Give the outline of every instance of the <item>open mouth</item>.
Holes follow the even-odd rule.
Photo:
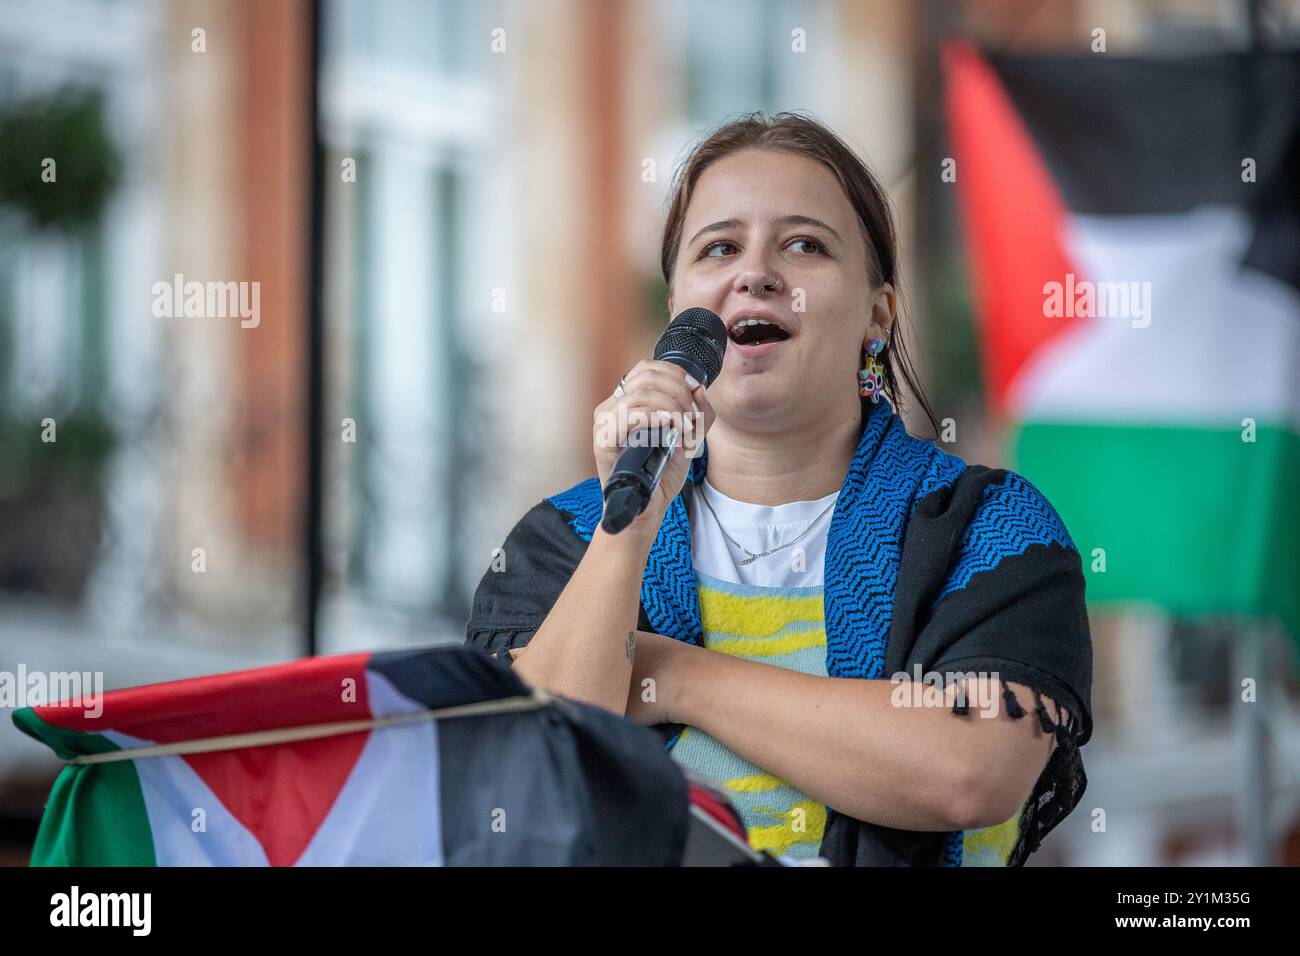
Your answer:
[[[759,319],[747,319],[737,323],[729,332],[730,339],[738,345],[749,346],[763,345],[772,342],[783,341],[789,338],[789,333],[772,323]]]

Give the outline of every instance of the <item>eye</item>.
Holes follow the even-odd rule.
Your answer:
[[[801,243],[806,243],[816,247],[815,251],[810,252],[806,254],[822,254],[826,252],[826,247],[818,239],[804,236],[795,238],[791,242],[791,246]]]
[[[702,249],[699,258],[712,257],[710,251],[716,247],[721,246],[730,246],[734,244],[729,241],[721,240],[710,244]]]
[[[808,244],[814,247],[803,254],[818,255],[826,254],[826,247],[820,240],[802,235],[791,240],[789,245]],[[735,246],[732,242],[725,240],[720,240],[710,244],[702,249],[699,258],[718,257],[711,252],[719,246]]]

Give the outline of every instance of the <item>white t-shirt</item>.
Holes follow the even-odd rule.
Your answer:
[[[822,586],[827,537],[835,509],[823,513],[838,497],[838,491],[817,500],[793,502],[772,506],[740,501],[721,494],[705,477],[691,497],[691,515],[692,559],[697,570],[720,580],[760,587],[813,587]],[[719,528],[719,522],[731,537],[756,554],[791,541],[807,528],[809,532],[795,544],[745,565],[740,563],[749,556],[727,540]],[[700,499],[706,495],[713,514]]]

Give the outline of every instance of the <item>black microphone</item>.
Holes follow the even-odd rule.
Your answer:
[[[659,441],[659,427],[639,429],[628,437],[628,446],[619,456],[604,489],[604,509],[601,526],[606,533],[616,534],[628,526],[647,506],[680,436],[672,434],[667,442]],[[711,310],[696,307],[683,311],[670,323],[656,345],[654,359],[678,365],[697,381],[708,387],[721,372],[727,346],[727,332],[721,319]]]

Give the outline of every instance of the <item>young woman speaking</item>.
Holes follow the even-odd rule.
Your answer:
[[[1078,748],[1089,739],[1092,656],[1080,557],[1056,512],[1037,490],[1015,473],[972,465],[907,432],[896,411],[902,381],[935,422],[906,355],[899,327],[896,235],[889,200],[866,164],[819,122],[794,114],[752,115],[720,127],[694,149],[676,175],[660,252],[670,315],[697,306],[721,316],[729,335],[722,373],[707,390],[674,364],[643,359],[594,411],[596,476],[537,504],[519,521],[505,542],[506,570],[483,575],[467,630],[469,642],[510,661],[525,682],[608,709],[660,730],[674,758],[725,787],[757,848],[797,860],[821,856],[836,865],[1019,865],[1078,803],[1086,782]],[[650,506],[617,536],[601,530],[602,488],[621,450],[607,426],[663,412],[688,422],[684,445],[671,456]],[[916,676],[941,675],[918,694]]]

